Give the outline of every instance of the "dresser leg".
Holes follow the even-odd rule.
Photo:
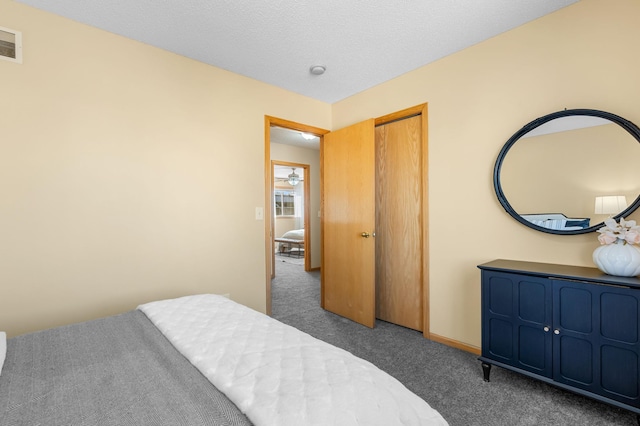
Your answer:
[[[485,382],[489,382],[490,380],[490,375],[491,365],[487,363],[483,362],[481,363],[483,371],[484,379]]]

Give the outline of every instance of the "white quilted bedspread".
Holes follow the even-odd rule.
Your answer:
[[[139,307],[179,351],[258,426],[347,425],[371,426],[414,425],[447,425],[438,412],[394,378],[368,362],[267,316],[223,297],[214,295],[196,295],[144,304]]]

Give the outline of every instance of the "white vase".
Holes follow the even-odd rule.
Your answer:
[[[619,240],[615,243],[601,246],[595,249],[593,253],[593,260],[599,269],[607,274],[616,276],[631,277],[640,275],[640,248],[635,245],[626,244],[623,240]]]

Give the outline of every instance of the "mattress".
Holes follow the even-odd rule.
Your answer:
[[[199,295],[150,303],[139,307],[161,331],[214,385],[228,396],[252,422],[258,425],[338,425],[342,426],[447,425],[445,421],[437,411],[391,376],[370,363],[351,354],[258,312],[220,296],[210,295]]]
[[[304,229],[299,229],[295,230],[291,230],[284,233],[280,238],[290,239],[295,240],[304,240]]]

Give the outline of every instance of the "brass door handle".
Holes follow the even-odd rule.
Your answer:
[[[369,238],[370,236],[370,234],[366,232],[362,232],[361,235],[361,236],[365,238]]]

